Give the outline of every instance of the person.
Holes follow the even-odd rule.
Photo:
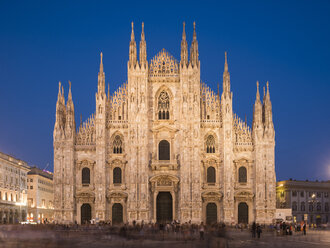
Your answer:
[[[202,221],[199,229],[200,235],[200,240],[204,240],[204,225]]]
[[[252,227],[252,231],[251,229],[252,233],[252,238],[255,238],[256,236],[256,231],[257,227],[255,222],[253,222]]]
[[[258,223],[257,228],[257,234],[258,238],[260,238],[262,231],[261,227]]]
[[[306,235],[306,223],[304,221],[303,228],[303,235]]]

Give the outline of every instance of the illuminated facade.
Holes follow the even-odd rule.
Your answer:
[[[27,163],[21,160],[15,158],[11,156],[0,152],[0,224],[12,224],[17,223],[21,221],[25,221],[26,219],[27,208],[26,204],[27,200],[27,173],[30,168]]]
[[[309,224],[316,224],[318,225],[330,222],[330,181],[304,181],[294,180],[290,179],[290,180],[281,181],[277,182],[277,187],[276,191],[277,199],[277,208],[291,208],[292,210],[293,221],[300,222],[305,220]]]
[[[59,222],[73,222],[84,223],[92,219],[115,222],[148,221],[169,221],[174,220],[200,222],[250,223],[254,221],[261,223],[270,223],[274,220],[276,200],[275,195],[276,184],[274,154],[275,136],[272,118],[272,109],[268,83],[261,103],[258,82],[253,114],[252,129],[233,113],[231,85],[227,59],[225,55],[222,92],[214,93],[206,84],[201,82],[198,46],[195,25],[189,56],[185,30],[183,30],[181,45],[181,58],[179,62],[163,49],[152,59],[148,62],[145,35],[142,29],[138,60],[137,47],[132,23],[131,40],[129,46],[129,60],[127,66],[128,80],[112,95],[106,92],[102,52],[98,80],[98,89],[96,93],[96,112],[76,130],[71,83],[66,104],[64,97],[64,91],[60,83],[56,108],[56,119],[53,136],[54,140],[54,158],[55,220]]]
[[[41,223],[49,222],[53,221],[54,208],[53,204],[54,200],[54,195],[53,174],[49,172],[41,170],[33,166],[28,173],[28,186],[27,184],[28,192],[28,210],[27,219],[34,222]]]

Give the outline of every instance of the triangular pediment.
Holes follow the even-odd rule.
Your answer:
[[[163,48],[160,52],[158,52],[156,56],[152,59],[151,60],[149,64],[149,76],[154,77],[169,77],[178,76],[179,74],[179,66],[177,60],[171,55]]]

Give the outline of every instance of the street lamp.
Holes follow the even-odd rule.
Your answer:
[[[314,207],[316,200],[316,196],[314,192],[311,197],[311,200],[309,200],[309,203],[313,204],[312,205],[312,211],[313,213],[315,208]],[[312,224],[314,223],[309,223]],[[311,216],[313,216],[312,214]],[[311,220],[310,222],[312,222]]]

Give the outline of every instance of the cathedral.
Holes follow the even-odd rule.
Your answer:
[[[59,223],[86,223],[94,219],[98,221],[110,221],[115,224],[138,222],[167,222],[174,221],[211,224],[217,222],[223,222],[227,224],[256,222],[268,224],[274,222],[276,203],[275,148],[275,135],[272,117],[272,108],[268,81],[264,87],[262,102],[259,92],[259,83],[257,82],[256,97],[253,109],[253,122],[251,128],[234,113],[232,104],[233,96],[226,53],[225,53],[222,91],[214,92],[206,84],[201,82],[198,42],[194,23],[193,37],[189,53],[184,24],[182,36],[180,62],[163,49],[150,60],[147,60],[146,42],[143,23],[138,52],[132,23],[131,39],[129,45],[129,59],[127,65],[127,81],[112,94],[106,89],[102,52],[98,76],[97,91],[95,95],[96,109],[87,120],[76,128],[71,82],[66,102],[63,88],[60,82],[56,107],[56,118],[53,135],[54,143],[54,200],[55,220]]]

